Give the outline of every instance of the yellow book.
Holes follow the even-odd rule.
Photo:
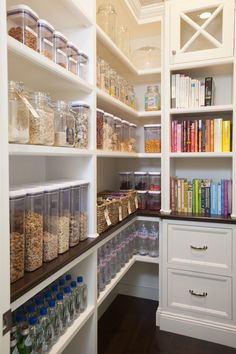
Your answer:
[[[230,131],[231,127],[229,119],[228,121],[224,120],[222,126],[222,151],[225,152],[230,152]]]

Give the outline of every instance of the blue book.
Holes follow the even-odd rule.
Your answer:
[[[221,215],[224,215],[224,193],[225,195],[224,190],[224,180],[221,180]]]
[[[216,183],[212,183],[211,186],[211,214],[213,215],[217,215],[217,211],[218,207],[217,202],[217,185]]]
[[[218,206],[217,214],[220,215],[221,215],[221,209],[222,211],[221,206],[221,201],[222,203],[221,198],[221,182],[218,182],[218,186],[217,184],[218,190],[218,196],[217,200]]]

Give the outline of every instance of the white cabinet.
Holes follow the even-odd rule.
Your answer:
[[[203,60],[207,60],[233,56],[234,12],[234,0],[196,0],[188,1],[178,0],[170,3],[170,15],[169,19],[170,37],[170,63],[173,64]]]

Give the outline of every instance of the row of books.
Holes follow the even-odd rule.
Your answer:
[[[208,77],[200,79],[192,79],[191,77],[181,74],[173,74],[171,77],[171,108],[198,108],[204,106],[210,106],[214,104],[214,82],[212,77]]]
[[[210,179],[194,179],[191,181],[183,178],[171,177],[170,182],[170,205],[172,212],[187,213],[206,215],[221,215],[226,216],[232,213],[232,181],[228,179],[222,179],[219,183],[214,182]]]
[[[171,152],[231,152],[231,124],[230,120],[224,120],[220,118],[215,119],[210,119],[202,120],[202,119],[191,121],[193,120],[183,120],[185,121],[174,120],[172,121],[171,130]]]

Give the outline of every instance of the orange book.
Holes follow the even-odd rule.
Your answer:
[[[210,152],[214,152],[214,120],[211,120],[210,123]]]
[[[202,120],[199,120],[198,125],[198,152],[202,152]]]
[[[206,121],[206,152],[210,152],[210,121],[208,118]]]

